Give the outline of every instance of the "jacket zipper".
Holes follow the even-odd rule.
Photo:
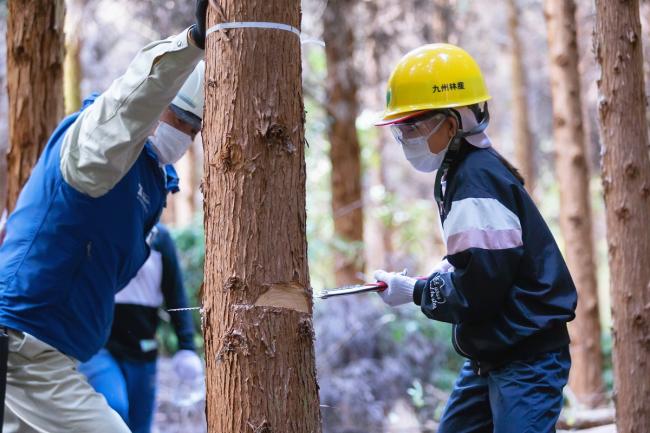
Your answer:
[[[469,359],[471,359],[471,358],[460,346],[457,335],[457,325],[453,325],[452,328],[452,340],[454,345],[458,352],[462,353],[461,354]]]

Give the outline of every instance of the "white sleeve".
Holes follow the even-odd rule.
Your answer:
[[[204,52],[189,41],[188,28],[182,33],[164,40],[153,42],[142,49],[131,63],[124,75],[115,80],[105,92],[97,98],[93,104],[84,111],[66,133],[61,150],[61,170],[64,180],[75,189],[92,197],[102,196],[112,189],[130,169],[140,154],[147,137],[151,133],[164,109],[168,106],[195,66],[203,56]]]

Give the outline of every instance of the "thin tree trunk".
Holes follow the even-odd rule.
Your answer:
[[[642,0],[640,7],[640,15],[642,26],[642,41],[644,60],[645,58],[644,67],[646,99],[650,97],[650,25],[650,0]],[[646,113],[647,124],[650,125],[650,108]]]
[[[64,25],[65,5],[63,0],[8,0],[7,58],[7,79],[9,106],[9,141],[7,209],[11,211],[14,207],[19,194],[51,133],[63,115],[63,97]]]
[[[367,250],[366,259],[369,270],[381,268],[386,269],[393,269],[394,244],[393,246],[394,220],[392,212],[385,204],[386,198],[392,194],[386,171],[385,148],[386,144],[394,140],[386,128],[378,128],[374,148],[378,161],[369,168],[371,188],[383,192],[372,197],[372,208],[366,214],[368,225],[366,232],[365,242]],[[385,102],[386,82],[388,78],[388,72],[383,69],[385,65],[382,56],[385,51],[385,47],[390,41],[388,23],[381,20],[380,10],[387,5],[381,0],[365,3],[368,12],[370,32],[368,36],[369,43],[367,68],[369,81],[375,90],[369,104],[374,107],[383,108]]]
[[[516,0],[508,0],[509,30],[511,44],[512,76],[512,82],[511,86],[513,101],[513,127],[516,162],[526,182],[526,188],[532,196],[535,188],[534,153],[532,137],[529,124],[527,94],[528,90],[521,39],[519,33],[519,8]]]
[[[177,205],[176,201],[177,199],[175,194],[167,196],[166,205],[161,215],[160,220],[163,224],[172,227],[176,227],[176,205]]]
[[[312,324],[312,296],[307,265],[304,140],[304,112],[301,84],[301,40],[294,34],[285,30],[245,28],[215,33],[208,37],[206,53],[206,104],[203,135],[205,160],[204,205],[206,246],[203,304],[203,324],[206,352],[207,393],[206,410],[209,433],[317,433],[321,431]],[[300,27],[300,0],[220,0],[221,12],[210,9],[208,22],[257,21],[262,16],[265,21]]]
[[[82,26],[85,4],[85,0],[68,0],[65,21],[65,42],[66,46],[64,68],[64,100],[65,114],[67,115],[77,111],[81,108],[82,103],[81,86],[81,81],[83,77],[82,67],[80,59],[81,50],[83,43],[83,26]]]
[[[7,135],[8,123],[4,124],[0,123],[0,133],[4,137],[0,141],[0,218],[5,210],[7,191],[7,152],[8,144]],[[8,118],[6,70],[6,54],[3,59],[0,55],[0,118]],[[6,34],[7,24],[6,20],[0,20],[0,50],[6,51]]]
[[[648,153],[648,131],[645,127],[646,107],[638,0],[615,2],[608,0],[596,0],[597,13],[595,35],[595,52],[603,73],[599,82],[599,107],[603,169],[602,178],[606,211],[612,304],[615,401],[617,413],[617,432],[622,433],[644,433],[650,424],[650,232],[647,225],[650,220],[650,159]]]
[[[554,122],[554,139],[556,151],[556,171],[558,184],[562,186],[560,190],[560,220],[568,266],[578,290],[579,298],[575,320],[570,323],[572,368],[568,383],[580,402],[592,408],[603,402],[602,357],[600,339],[601,335],[598,305],[598,295],[594,254],[589,185],[589,171],[586,155],[578,65],[579,59],[576,31],[575,4],[573,0],[545,0],[545,14],[547,29]]]
[[[180,191],[174,194],[175,206],[175,221],[177,225],[185,226],[191,223],[196,209],[194,199],[194,195],[198,188],[196,170],[196,158],[195,143],[192,143],[187,152],[175,166],[180,179]]]
[[[64,102],[66,115],[77,111],[81,108],[82,102],[80,83],[81,85],[82,74],[80,58],[81,42],[79,36],[75,35],[68,38],[66,42],[66,50],[64,70]]]
[[[331,171],[332,210],[335,236],[339,241],[335,255],[335,276],[337,285],[349,284],[359,281],[359,274],[363,272],[363,208],[361,182],[361,170],[359,142],[357,137],[356,122],[358,111],[356,73],[352,60],[354,52],[353,16],[354,0],[330,0],[327,4],[323,17],[323,34],[327,64],[327,91],[328,99],[326,105],[329,121],[329,131]]]
[[[452,4],[452,0],[434,0],[434,8],[435,12],[433,18],[432,26],[433,32],[433,42],[441,42],[454,43],[449,39],[455,30],[454,11],[454,4]]]

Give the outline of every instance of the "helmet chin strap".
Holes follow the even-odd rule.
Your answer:
[[[443,214],[442,176],[445,174],[451,165],[457,158],[464,140],[467,137],[481,133],[487,128],[490,118],[487,103],[486,101],[482,111],[479,107],[477,103],[469,107],[474,114],[478,122],[476,126],[467,131],[463,131],[461,117],[457,110],[453,109],[447,109],[443,111],[448,115],[452,115],[457,119],[458,127],[456,133],[452,138],[448,150],[442,163],[436,174],[434,189],[434,197],[439,207],[441,215]]]

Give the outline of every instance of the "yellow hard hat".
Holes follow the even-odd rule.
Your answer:
[[[427,110],[467,106],[485,101],[490,99],[483,76],[477,63],[465,50],[450,44],[437,43],[425,45],[409,52],[400,60],[389,78],[386,98],[387,106],[382,118],[376,125],[385,125],[399,122]]]

